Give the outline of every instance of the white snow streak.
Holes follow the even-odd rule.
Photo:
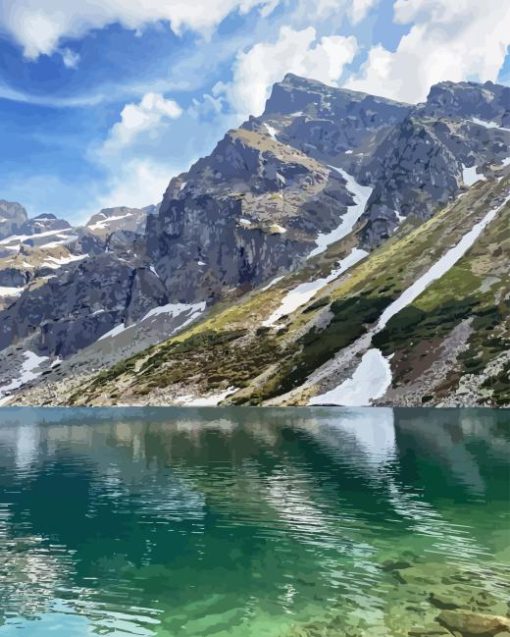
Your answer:
[[[206,306],[205,302],[194,304],[170,303],[166,305],[157,307],[149,311],[140,321],[144,321],[149,318],[163,314],[168,314],[174,317],[176,317],[186,312],[190,312],[194,314],[200,314],[205,310]]]
[[[88,253],[83,255],[71,255],[67,257],[56,258],[54,257],[48,257],[42,264],[42,266],[48,267],[53,269],[57,269],[64,265],[74,262],[82,260],[88,257]]]
[[[224,400],[230,395],[236,392],[238,388],[231,387],[223,392],[195,398],[191,396],[184,396],[177,400],[177,404],[185,406],[201,407],[212,406],[216,406]]]
[[[134,216],[134,213],[126,213],[128,214],[119,215],[108,217],[100,221],[90,225],[87,225],[88,228],[93,230],[102,229],[107,229],[111,222],[113,222]]]
[[[317,405],[332,404],[346,406],[360,406],[369,405],[372,400],[383,397],[392,381],[391,367],[388,359],[384,357],[379,349],[372,348],[365,353],[353,376],[335,388],[310,400],[309,405]]]
[[[57,235],[62,236],[69,232],[70,229],[66,230],[61,229],[59,230],[55,230],[47,231],[40,233],[28,235],[10,235],[4,239],[0,240],[0,244],[3,245],[12,243],[16,242],[20,243],[28,239],[36,239],[53,236]]]
[[[277,139],[277,135],[280,131],[277,130],[277,129],[266,123],[264,125],[267,130],[268,133],[272,139],[278,141]]]
[[[186,313],[190,314],[186,320],[176,328],[180,330],[198,318],[206,307],[206,302],[202,302],[195,304],[190,304],[170,303],[163,306],[159,306],[151,310],[139,321],[129,326],[122,324],[117,325],[111,330],[100,337],[98,341],[108,338],[114,337],[141,324],[148,319],[153,318],[159,315],[166,314],[174,318]],[[167,335],[169,338],[176,330]]]
[[[383,311],[376,328],[376,332],[381,331],[392,317],[414,301],[421,294],[422,294],[431,283],[440,278],[464,256],[468,249],[470,249],[485,228],[496,216],[498,209],[491,209],[480,222],[474,225],[470,231],[464,235],[457,245],[452,248],[445,254],[408,288],[392,303]],[[510,196],[505,202],[510,199]]]
[[[488,129],[496,129],[508,132],[510,132],[510,128],[505,128],[494,122],[479,119],[479,118],[474,117],[470,120],[474,123],[484,127]]]
[[[286,294],[282,300],[280,306],[261,324],[266,327],[271,327],[284,316],[291,313],[314,297],[319,290],[338,277],[348,269],[367,256],[367,252],[358,248],[354,248],[350,254],[339,262],[337,266],[328,276],[300,284]]]
[[[129,328],[124,325],[126,324],[121,324],[116,326],[111,330],[99,337],[98,341],[99,341],[116,336],[124,331]]]
[[[348,207],[347,211],[340,220],[339,226],[329,233],[320,233],[316,239],[317,246],[311,252],[307,258],[311,258],[325,251],[329,245],[340,240],[350,232],[364,211],[367,202],[372,192],[372,188],[362,186],[355,181],[353,177],[340,168],[330,166],[331,169],[339,173],[347,182],[346,188],[354,197],[355,204]]]
[[[382,397],[390,386],[392,379],[390,361],[377,349],[373,348],[366,352],[352,377],[330,391],[312,398],[308,404],[312,405],[331,404],[346,406],[364,406],[371,405],[372,401]],[[485,228],[510,199],[510,194],[500,207],[492,209],[463,236],[461,240],[434,264],[393,302],[386,309],[381,315],[377,324],[370,336],[374,335],[384,329],[390,319],[410,304],[427,289],[429,285],[443,276],[459,261],[472,246]]]
[[[278,276],[276,277],[272,280],[265,286],[262,289],[261,287],[261,291],[265,291],[269,289],[275,285],[284,278],[284,275],[280,276]]]

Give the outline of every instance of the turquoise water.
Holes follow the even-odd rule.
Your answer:
[[[510,412],[486,410],[296,409],[188,409],[48,410],[0,409],[0,637],[79,637],[96,635],[305,637],[406,635],[435,626],[445,602],[481,612],[503,615],[508,611],[510,563]]]

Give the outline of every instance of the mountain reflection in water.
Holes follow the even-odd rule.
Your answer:
[[[355,634],[393,635],[433,620],[437,611],[427,600],[431,589],[451,595],[447,572],[454,574],[455,595],[482,593],[492,599],[492,610],[504,613],[508,564],[510,412],[486,410],[298,409],[1,409],[0,415],[0,637],[11,635],[133,635],[271,635]]]

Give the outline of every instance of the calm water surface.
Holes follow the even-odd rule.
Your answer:
[[[485,410],[297,409],[172,409],[66,410],[0,409],[0,637],[168,636],[247,637],[400,635],[434,624],[444,598],[490,612],[505,614],[510,576],[509,498],[510,412]]]

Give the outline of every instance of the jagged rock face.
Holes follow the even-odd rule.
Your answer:
[[[10,235],[20,232],[23,225],[29,219],[25,208],[18,203],[14,202],[8,202],[4,200],[0,200],[0,239],[4,239]]]
[[[125,216],[119,220],[119,209],[111,210],[111,225],[119,229],[109,233],[94,232],[90,227],[74,228],[67,222],[47,213],[29,220],[23,208],[17,204],[3,204],[11,221],[7,231],[9,235],[0,240],[0,309],[0,350],[29,338],[32,348],[49,355],[67,356],[81,349],[121,322],[135,320],[167,298],[161,282],[152,272],[142,266],[145,244],[140,233],[147,215],[155,212],[156,206],[150,206],[145,210],[123,209]],[[138,231],[123,230],[134,225]]]
[[[423,107],[424,112],[428,115],[437,117],[478,118],[484,121],[493,122],[502,127],[510,127],[510,87],[499,85],[489,82],[482,85],[468,82],[455,83],[451,82],[443,82],[432,86],[426,103]]]
[[[361,234],[363,246],[370,248],[378,245],[392,234],[401,218],[411,215],[423,220],[431,216],[437,209],[454,200],[464,185],[463,167],[479,167],[482,179],[484,168],[492,164],[500,165],[510,157],[510,130],[504,130],[497,126],[489,127],[458,115],[450,115],[452,109],[446,108],[446,113],[439,116],[437,104],[431,110],[427,104],[419,108],[390,133],[361,171],[365,179],[375,184],[374,191],[368,203],[363,219],[365,224]],[[469,92],[471,110],[480,113],[487,113],[482,107],[487,99],[487,89],[478,89],[480,108],[475,110],[472,103],[476,92],[472,87]],[[453,99],[454,91],[448,91],[448,95]],[[495,117],[503,119],[501,112]],[[461,87],[461,97],[465,90]],[[436,94],[433,86],[432,95]]]
[[[205,299],[215,300],[232,287],[257,285],[281,270],[289,270],[311,250],[318,232],[332,230],[352,200],[340,175],[310,158],[258,132],[239,129],[229,133],[218,145],[211,156],[196,163],[189,172],[171,181],[158,216],[149,219],[147,230],[147,252],[173,301],[188,302]]]
[[[399,224],[399,217],[405,217],[412,214],[424,219],[431,215],[432,208],[444,205],[454,199],[462,183],[460,167],[454,153],[439,139],[437,122],[428,122],[410,117],[390,134],[366,169],[377,182],[370,198],[363,218],[366,223],[361,234],[364,246],[373,246],[388,238]]]
[[[24,286],[29,280],[28,273],[16,268],[12,267],[8,267],[6,268],[0,269],[0,287],[15,287],[15,288]]]
[[[0,349],[31,336],[37,347],[38,351],[46,355],[65,357],[88,345],[120,323],[130,324],[138,320],[154,307],[166,303],[167,297],[161,282],[156,275],[147,268],[129,264],[109,255],[102,255],[61,269],[60,276],[36,281],[7,309],[0,316]]]
[[[145,249],[145,243],[141,235],[136,232],[127,230],[118,230],[111,233],[106,239],[104,246],[104,251],[108,253],[113,253],[115,256],[129,260],[135,257],[143,257]]]
[[[275,85],[266,106],[264,114],[259,118],[252,118],[243,126],[254,129],[260,129],[269,124],[279,140],[321,160],[333,161],[336,165],[340,165],[356,176],[365,156],[371,153],[373,149],[390,129],[402,121],[413,108],[409,105],[354,91],[336,89],[323,84],[288,74],[282,82]]]

